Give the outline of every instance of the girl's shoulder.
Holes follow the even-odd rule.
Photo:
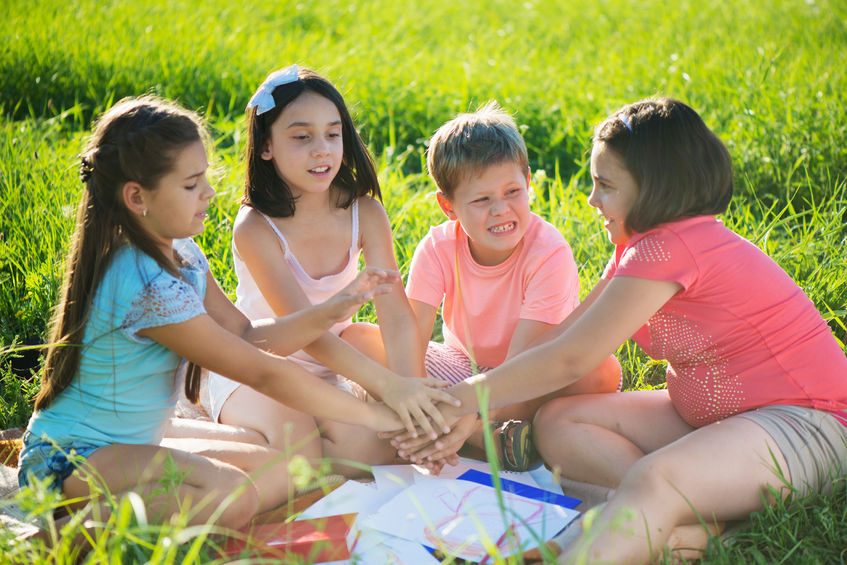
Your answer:
[[[360,219],[365,219],[379,217],[387,217],[387,214],[381,202],[369,196],[360,196],[355,201],[358,208],[358,212]]]
[[[238,241],[251,241],[270,236],[272,228],[269,224],[269,218],[260,212],[249,206],[242,206],[239,210],[234,221],[233,228],[233,237]]]
[[[386,212],[381,203],[377,200],[368,196],[361,196],[355,201],[357,202],[358,224],[360,236],[360,241],[363,243],[369,239],[384,236],[387,232],[390,236],[391,230],[391,226]],[[368,234],[372,234],[370,238]]]
[[[175,278],[158,264],[154,259],[131,244],[125,244],[116,250],[97,289],[96,300],[98,304],[107,304],[111,308],[127,308],[141,297],[150,293],[150,289],[165,285],[171,284]],[[121,305],[120,307],[110,305]]]
[[[129,290],[135,287],[141,288],[150,280],[157,277],[166,271],[151,257],[133,245],[126,243],[115,251],[103,278],[103,282],[107,284],[112,280]]]
[[[684,242],[689,245],[704,241],[713,241],[717,239],[740,237],[725,226],[722,221],[711,215],[688,217],[657,225],[643,232],[635,233],[626,245],[626,248],[632,248],[653,245],[658,241],[666,241],[671,240]]]

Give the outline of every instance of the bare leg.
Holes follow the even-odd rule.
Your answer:
[[[257,493],[259,504],[257,513],[262,513],[275,508],[292,497],[294,490],[290,480],[288,468],[289,458],[283,453],[266,445],[218,440],[190,438],[167,438],[161,442],[163,446],[188,452],[231,465],[245,472],[250,478]]]
[[[257,492],[245,472],[227,463],[178,450],[159,446],[114,444],[99,449],[88,458],[84,466],[76,470],[63,484],[63,492],[66,497],[87,500],[91,493],[88,477],[103,490],[117,496],[131,491],[139,493],[147,504],[148,518],[154,522],[161,522],[182,511],[188,512],[189,524],[203,524],[212,519],[223,527],[239,528],[247,524],[259,509]],[[160,480],[175,479],[170,487],[164,489]]]
[[[387,463],[393,461],[394,451],[387,441],[379,440],[374,432],[365,428],[327,420],[318,423],[312,416],[292,409],[252,390],[248,387],[239,387],[225,403],[221,412],[221,421],[239,428],[254,430],[264,439],[266,446],[284,455],[270,475],[287,474],[288,461],[295,455],[301,455],[314,465],[319,466],[323,457],[330,458],[334,471],[349,476],[360,476],[364,474],[363,469],[344,465],[341,461],[353,461],[368,465]]]
[[[363,427],[327,420],[322,420],[319,425],[323,436],[322,444],[324,456],[329,458],[334,472],[353,478],[367,476],[368,472],[362,466],[389,464],[395,461],[396,452],[387,440],[380,440],[375,433]],[[349,465],[344,462],[355,462],[361,465]]]
[[[211,439],[260,445],[267,443],[264,437],[254,430],[207,421],[187,418],[170,418],[164,433],[165,438]]]
[[[616,488],[628,469],[643,456],[695,430],[681,419],[671,403],[665,390],[651,391],[634,391],[615,394],[588,395],[556,399],[539,410],[534,421],[534,437],[536,446],[548,466],[559,469],[562,475],[570,479],[612,488]]]
[[[708,524],[745,517],[763,507],[763,494],[769,486],[779,490],[784,486],[774,468],[774,460],[783,473],[787,472],[784,457],[774,446],[770,437],[759,425],[743,418],[731,418],[696,430],[676,441],[642,458],[632,466],[600,513],[595,526],[565,552],[561,560],[564,564],[577,562],[585,556],[589,562],[645,563],[660,554],[676,527],[700,524],[700,519]]]
[[[233,429],[245,429],[257,435],[262,446],[271,448],[284,455],[286,460],[280,460],[277,470],[272,472],[287,473],[287,460],[296,455],[301,455],[314,464],[318,463],[322,456],[322,442],[314,419],[311,415],[300,412],[282,404],[245,386],[241,386],[225,401],[220,414],[220,421]]]
[[[525,420],[531,420],[542,406],[551,401],[559,398],[596,393],[612,393],[618,390],[620,379],[620,365],[615,357],[611,356],[596,369],[590,373],[569,386],[540,397],[506,406],[492,411],[489,419],[493,422],[505,421],[510,419]],[[483,428],[480,424],[466,441],[468,445],[478,449],[484,450],[484,443]],[[500,440],[495,436],[495,442]]]
[[[388,366],[387,357],[379,326],[369,323],[359,322],[351,325],[344,329],[340,337],[365,355],[385,366]]]

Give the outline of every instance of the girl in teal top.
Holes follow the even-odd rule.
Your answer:
[[[69,507],[76,510],[93,497],[89,484],[104,484],[112,495],[135,491],[145,499],[150,521],[162,521],[187,508],[190,523],[204,523],[217,511],[219,525],[236,528],[246,525],[255,514],[276,507],[288,497],[289,477],[252,472],[285,455],[257,444],[207,438],[162,439],[164,428],[175,404],[178,369],[187,363],[186,395],[196,402],[200,366],[231,377],[283,403],[313,415],[386,431],[403,425],[393,411],[382,404],[365,403],[333,387],[275,353],[289,354],[316,339],[338,320],[351,316],[365,300],[389,290],[399,279],[399,273],[376,269],[364,269],[353,283],[325,302],[287,317],[250,322],[225,296],[210,273],[207,261],[190,237],[201,233],[213,191],[206,177],[205,131],[196,115],[154,97],[123,100],[101,117],[80,163],[85,188],[69,253],[61,300],[57,309],[41,385],[20,458],[19,480],[24,486],[38,477],[74,501]],[[415,400],[420,403],[453,399],[440,389],[421,385]],[[160,480],[174,469],[185,478],[172,489],[161,489]]]

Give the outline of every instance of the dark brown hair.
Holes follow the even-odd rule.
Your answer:
[[[92,300],[115,251],[127,241],[155,259],[160,267],[179,277],[176,267],[181,261],[179,256],[167,257],[127,209],[123,201],[122,188],[128,181],[135,181],[147,190],[154,190],[162,177],[172,170],[180,150],[205,137],[205,130],[198,116],[174,104],[153,96],[121,100],[98,119],[84,151],[80,156],[81,164],[80,172],[85,189],[77,211],[76,228],[71,240],[59,302],[55,310],[41,387],[35,401],[35,410],[45,409],[68,386],[78,370],[82,342]],[[191,366],[188,373],[199,376],[199,367]]]
[[[606,119],[595,128],[593,143],[602,143],[617,152],[638,184],[639,192],[626,220],[626,228],[634,232],[644,232],[657,225],[683,217],[718,214],[725,211],[732,197],[733,187],[731,158],[724,144],[705,124],[697,112],[682,102],[668,98],[655,98],[641,101],[625,106]]]
[[[332,183],[338,190],[341,200],[336,204],[347,209],[358,197],[367,195],[382,198],[374,162],[358,133],[340,92],[326,79],[310,69],[300,67],[298,74],[298,80],[278,86],[273,90],[274,108],[259,115],[255,106],[247,110],[248,131],[245,156],[246,174],[242,202],[269,216],[278,217],[292,216],[295,210],[296,200],[290,188],[279,175],[272,161],[263,159],[261,155],[270,136],[271,127],[287,105],[294,101],[304,92],[313,92],[331,101],[337,108],[341,119],[343,148],[343,160],[339,171]]]

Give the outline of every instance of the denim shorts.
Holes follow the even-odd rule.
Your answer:
[[[76,468],[95,451],[104,446],[81,443],[76,443],[68,445],[58,445],[48,440],[39,439],[26,430],[22,438],[23,447],[19,456],[18,481],[21,487],[29,485],[33,476],[42,481],[50,479],[49,488],[62,492],[63,481],[71,475]]]

